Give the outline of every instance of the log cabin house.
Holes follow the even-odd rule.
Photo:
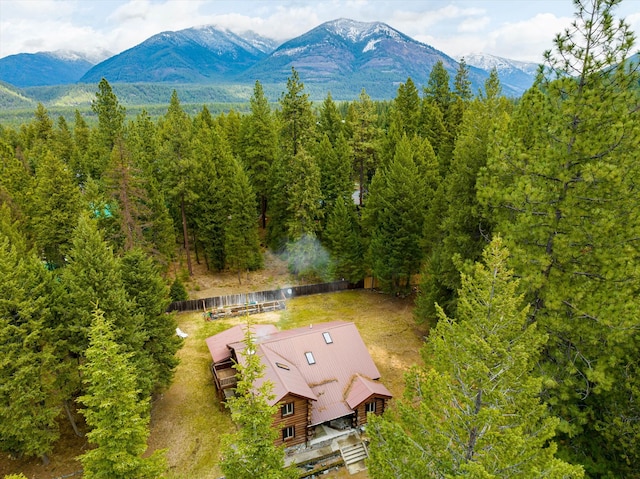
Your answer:
[[[335,321],[292,330],[280,331],[273,325],[253,325],[252,330],[256,351],[265,367],[264,376],[258,381],[272,381],[274,397],[270,404],[278,406],[278,411],[274,416],[273,426],[280,432],[276,445],[294,446],[300,444],[307,444],[314,438],[316,426],[327,425],[335,429],[356,428],[366,424],[368,413],[382,414],[392,396],[386,387],[378,381],[380,375],[355,325],[351,322]],[[221,402],[232,395],[236,384],[234,363],[243,361],[245,326],[235,326],[206,340],[212,359],[211,370],[216,388]]]

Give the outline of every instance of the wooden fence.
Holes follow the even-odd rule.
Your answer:
[[[364,287],[362,283],[354,284],[344,281],[337,281],[335,282],[295,286],[275,290],[219,296],[193,300],[174,302],[169,305],[167,311],[177,311],[181,312],[218,310],[231,308],[235,309],[243,307],[249,309],[256,309],[249,306],[261,305],[267,303],[280,303],[287,299],[300,296],[341,291],[349,289],[355,289]]]

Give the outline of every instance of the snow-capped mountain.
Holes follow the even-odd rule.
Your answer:
[[[219,29],[214,26],[208,25],[174,32],[169,31],[156,34],[138,45],[106,60],[88,71],[79,81],[86,83],[96,83],[103,77],[112,82],[144,82],[209,83],[217,81],[228,80],[251,66],[268,54],[273,42],[253,34],[247,39],[227,30]]]
[[[79,78],[96,63],[87,59],[86,55],[76,52],[57,51],[57,52],[22,53],[5,57],[0,60],[0,80],[18,87],[43,86],[75,83]]]
[[[484,53],[472,53],[463,57],[467,64],[489,72],[495,68],[503,88],[512,88],[518,91],[523,92],[533,84],[539,67],[539,63],[516,61]]]
[[[410,77],[418,86],[426,84],[429,75],[436,62],[441,61],[453,79],[459,64],[452,58],[428,45],[419,42],[381,22],[361,22],[345,19],[339,19],[324,23],[304,34],[282,44],[270,55],[239,76],[246,81],[252,78],[267,82],[281,82],[286,80],[294,67],[306,85],[317,83],[332,91],[349,89],[357,96],[363,87],[373,97],[392,97],[400,83],[405,82]],[[471,80],[475,87],[481,85],[488,74],[474,68],[470,72]]]
[[[0,59],[0,80],[19,87],[73,83],[98,83],[103,77],[112,83],[218,84],[252,84],[257,80],[264,84],[282,85],[289,77],[293,66],[308,90],[324,96],[329,90],[335,98],[355,98],[364,88],[373,99],[393,99],[399,85],[411,78],[418,87],[426,85],[433,66],[440,61],[453,80],[459,65],[456,60],[428,45],[417,41],[382,22],[362,22],[346,19],[338,19],[320,25],[306,33],[277,46],[277,42],[251,32],[237,33],[210,25],[204,25],[183,30],[162,32],[129,49],[96,64],[103,52],[96,52],[93,57],[67,51],[15,55]],[[473,54],[465,57],[474,93],[480,89],[492,68],[498,69],[505,95],[519,96],[532,84],[537,66],[531,63],[519,62],[485,54]]]
[[[43,52],[43,54],[65,61],[72,62],[81,61],[85,61],[93,65],[97,64],[102,61],[114,55],[109,50],[100,49],[89,52],[81,52],[69,50],[58,50],[50,52]]]

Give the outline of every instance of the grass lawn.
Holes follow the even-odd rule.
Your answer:
[[[149,450],[167,449],[168,479],[216,479],[223,476],[218,466],[221,435],[234,429],[229,414],[220,406],[209,370],[211,359],[204,339],[234,325],[246,322],[245,318],[232,318],[206,323],[200,313],[185,313],[177,317],[180,328],[189,334],[179,354],[180,361],[172,386],[153,402]],[[282,330],[336,320],[352,321],[356,324],[382,376],[381,380],[395,397],[400,397],[404,389],[403,374],[410,365],[421,362],[419,352],[426,329],[416,326],[412,316],[413,302],[365,290],[354,290],[337,293],[308,296],[287,300],[287,310],[253,316],[252,321],[259,323],[273,323]],[[81,467],[76,457],[87,450],[86,438],[74,437],[66,420],[61,418],[63,435],[51,455],[51,463],[44,467],[38,459],[11,460],[6,454],[0,455],[0,475],[22,472],[31,479],[58,479],[79,471]],[[333,478],[367,479],[366,471],[350,477],[344,467],[323,477]]]
[[[154,403],[149,444],[151,449],[166,448],[169,467],[168,479],[216,479],[222,476],[218,463],[221,435],[234,429],[228,414],[219,404],[208,367],[211,361],[204,339],[233,325],[245,322],[245,318],[232,318],[205,323],[200,313],[178,315],[179,327],[190,335],[179,353],[180,361],[173,385]],[[419,350],[426,330],[416,326],[412,316],[412,301],[389,297],[372,291],[358,290],[330,294],[307,296],[289,300],[285,311],[252,316],[255,323],[273,323],[282,330],[336,320],[354,321],[382,375],[381,380],[395,396],[401,396],[404,387],[403,374],[409,366],[420,362]],[[348,477],[345,470],[325,477]],[[356,477],[368,477],[365,473]]]

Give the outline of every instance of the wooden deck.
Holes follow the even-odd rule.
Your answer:
[[[235,368],[225,368],[227,369],[216,370],[216,374],[218,378],[221,389],[225,389],[231,387],[235,387],[237,383],[236,372]]]

